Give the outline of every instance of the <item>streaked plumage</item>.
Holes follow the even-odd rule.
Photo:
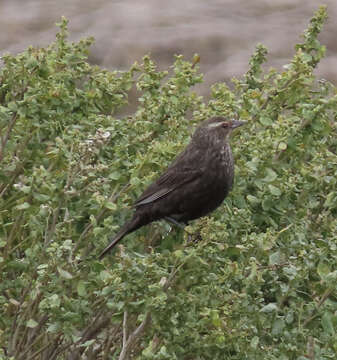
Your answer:
[[[190,143],[160,177],[147,188],[134,204],[135,212],[131,220],[125,224],[100,255],[100,259],[109,251],[126,235],[145,225],[157,220],[164,219],[184,223],[206,215],[215,209],[221,204],[233,185],[234,173],[234,163],[229,141],[230,135],[233,129],[245,123],[240,121],[228,121],[223,117],[213,117],[201,123],[193,135]]]

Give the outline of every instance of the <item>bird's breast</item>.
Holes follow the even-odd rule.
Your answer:
[[[231,188],[233,184],[234,174],[234,162],[232,153],[231,149],[229,145],[227,145],[222,148],[220,152],[220,161],[222,162],[222,166],[223,176],[226,186],[230,189]]]
[[[222,200],[227,195],[231,188],[233,184],[234,174],[234,163],[232,153],[230,147],[227,145],[218,148],[217,151],[213,151],[207,157],[207,163],[203,165],[205,169],[207,169],[204,175],[204,179],[201,181],[204,185],[207,190],[208,195],[214,197],[218,198]]]

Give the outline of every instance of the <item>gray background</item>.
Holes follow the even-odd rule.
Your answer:
[[[209,85],[217,81],[229,80],[232,76],[241,76],[247,69],[247,63],[257,43],[262,43],[269,48],[269,60],[267,65],[279,68],[289,62],[294,51],[294,44],[300,40],[300,35],[306,27],[310,18],[322,2],[310,0],[160,0],[110,0],[98,0],[94,1],[82,0],[0,0],[0,53],[7,51],[14,53],[22,51],[29,45],[38,46],[45,46],[53,40],[58,29],[54,25],[63,14],[70,20],[69,29],[71,34],[70,39],[77,40],[86,36],[94,36],[96,40],[90,56],[90,61],[108,68],[126,69],[136,60],[140,61],[144,54],[150,53],[162,69],[172,64],[174,54],[182,54],[191,60],[195,52],[201,55],[200,69],[205,75],[205,84],[197,89],[204,94]],[[337,0],[327,0],[329,19],[319,39],[327,46],[327,55],[316,72],[319,77],[323,77],[335,83],[337,79],[337,21]]]

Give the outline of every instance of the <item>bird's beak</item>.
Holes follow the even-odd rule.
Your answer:
[[[241,126],[246,124],[246,122],[244,121],[232,120],[232,123],[231,128],[234,129]]]

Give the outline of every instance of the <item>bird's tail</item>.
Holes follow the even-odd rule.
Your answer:
[[[117,234],[112,239],[111,243],[100,253],[99,258],[100,259],[101,259],[125,236],[130,233],[142,226],[142,223],[141,225],[138,217],[133,217],[129,222],[125,224]]]

